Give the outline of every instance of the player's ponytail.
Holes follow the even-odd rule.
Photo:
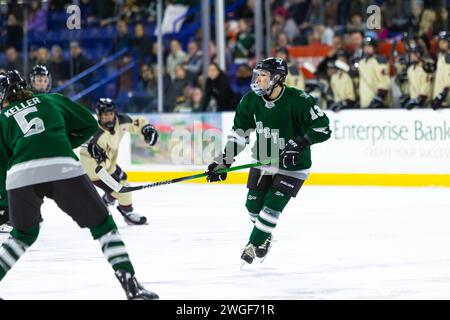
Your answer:
[[[33,92],[29,90],[22,90],[12,94],[6,99],[8,103],[25,101],[33,97]]]

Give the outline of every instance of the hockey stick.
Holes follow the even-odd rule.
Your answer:
[[[118,182],[101,166],[97,166],[95,171],[99,178],[114,191],[120,193],[124,193],[144,189],[164,185],[185,181],[206,177],[208,175],[206,172],[193,175],[163,181],[137,186],[132,186],[128,187],[122,185]],[[259,162],[233,167],[221,169],[214,172],[218,173],[222,173],[236,171],[244,169],[249,168],[265,165],[269,163],[278,163],[278,158],[272,162],[263,163]]]

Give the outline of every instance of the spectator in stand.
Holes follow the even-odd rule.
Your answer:
[[[317,46],[322,44],[322,40],[325,30],[325,26],[320,24],[316,25],[315,24],[312,28],[312,33],[311,31],[308,35],[308,44],[310,45]]]
[[[107,6],[104,1],[93,1],[93,15],[99,19],[100,27],[104,27],[111,23],[117,20],[120,13],[120,3],[123,1],[108,1]]]
[[[45,47],[40,47],[37,52],[36,61],[35,65],[36,64],[43,65],[47,67],[49,67],[50,63],[50,55],[48,49]]]
[[[189,79],[187,78],[186,71],[183,65],[176,65],[175,72],[175,79],[173,79],[172,84],[170,91],[170,95],[166,98],[168,99],[168,103],[172,106],[174,112],[177,105],[185,102],[186,100],[184,96],[184,91],[185,87],[189,85]]]
[[[352,56],[353,54],[353,60],[358,60],[362,58],[363,52],[363,47],[364,35],[362,31],[358,30],[352,30],[349,35],[349,42],[347,46],[346,47],[346,51],[348,51]]]
[[[422,12],[419,25],[419,36],[424,35],[428,36],[432,36],[433,34],[433,25],[436,23],[437,19],[437,15],[436,11],[431,8],[425,8]]]
[[[288,48],[290,45],[287,37],[285,33],[279,33],[276,38],[276,47],[284,47]]]
[[[235,46],[233,52],[234,63],[239,64],[248,63],[254,50],[254,45],[255,41],[253,33],[250,29],[246,20],[241,18],[238,22],[238,32]]]
[[[77,41],[72,41],[70,44],[70,54],[71,58],[70,63],[70,76],[71,78],[92,66],[92,62],[87,58],[85,56],[82,51],[82,49]]]
[[[189,104],[189,106],[192,112],[198,112],[202,111],[202,105],[203,93],[201,89],[197,87],[194,87],[191,92]]]
[[[167,70],[165,67],[163,70],[163,88],[164,92],[163,93],[164,97],[165,97],[163,101],[164,103],[163,108],[163,112],[171,112],[172,108],[169,103],[167,97],[169,97],[171,94],[170,90],[172,86],[172,80],[170,76],[168,75]],[[158,80],[158,75],[159,69],[158,65],[153,65],[153,75],[155,78],[156,84]],[[157,105],[157,101],[155,100],[156,105]]]
[[[413,34],[418,34],[420,21],[423,8],[422,7],[422,1],[418,0],[413,0],[411,3],[411,14],[409,18],[408,24],[408,33]]]
[[[1,67],[7,70],[13,70],[15,69],[22,73],[23,67],[23,63],[22,59],[16,49],[16,48],[12,47],[8,47],[5,51],[5,56],[6,60],[4,65]]]
[[[349,21],[347,25],[347,30],[356,30],[364,32],[365,28],[365,26],[362,15],[359,13],[353,13],[350,17]]]
[[[186,69],[188,79],[193,83],[196,77],[201,71],[203,60],[202,62],[203,55],[201,51],[200,51],[197,43],[195,40],[191,40],[188,44],[188,51],[184,63],[185,71]]]
[[[333,19],[329,19],[324,27],[324,31],[322,32],[321,43],[324,44],[331,46],[333,43],[333,38],[335,34],[334,29],[334,21]]]
[[[175,79],[176,76],[175,71],[176,67],[184,62],[186,58],[186,53],[182,50],[181,45],[179,41],[175,39],[174,38],[171,42],[171,49],[170,53],[167,58],[167,64],[166,62],[167,70],[168,74],[170,75],[171,79]]]
[[[227,75],[214,63],[210,63],[208,69],[208,77],[206,80],[205,93],[204,98],[202,104],[202,111],[212,111],[209,109],[213,109],[213,111],[228,111],[235,110],[238,98],[231,88],[230,81]],[[215,104],[210,106],[211,99],[215,99]]]
[[[244,4],[239,7],[238,8],[234,14],[235,14],[234,19],[242,19],[240,18],[247,19],[252,19],[254,18],[255,10],[254,6],[255,6],[254,0],[247,0],[245,4]]]
[[[51,49],[51,55],[52,57],[50,63],[50,72],[52,76],[52,80],[56,86],[60,86],[70,78],[70,65],[68,61],[64,57],[62,49],[59,45],[53,45]]]
[[[19,23],[15,15],[13,14],[9,14],[8,17],[7,25],[6,30],[6,38],[5,43],[6,47],[10,47],[11,46],[19,50],[22,48],[23,30],[23,28]]]
[[[43,5],[40,1],[36,0],[32,0],[31,3],[31,9],[29,14],[28,23],[28,30],[31,32],[46,32],[47,28],[47,9],[43,7]]]
[[[337,57],[337,53],[342,50],[343,50],[344,47],[343,36],[339,35],[334,35],[332,39],[332,42],[331,49],[328,53],[322,60],[317,67],[317,70],[316,74],[322,77],[326,77],[327,72],[327,68],[329,61],[335,61]]]
[[[381,25],[382,29],[387,27],[387,30],[390,30],[397,27],[395,24],[397,19],[401,19],[403,14],[401,2],[401,0],[385,0],[381,7],[381,17],[383,21],[382,21]],[[380,34],[378,38],[380,39]]]
[[[112,53],[122,50],[124,48],[130,48],[132,44],[132,40],[129,34],[128,33],[128,26],[125,20],[119,20],[116,25],[117,34],[114,40],[113,39],[112,49]]]
[[[145,33],[145,29],[143,23],[137,23],[134,30],[135,37],[132,41],[132,46],[136,53],[137,60],[139,68],[143,64],[148,62],[150,58],[152,47],[152,45]]]
[[[293,19],[297,26],[301,25],[305,22],[310,4],[311,1],[297,0],[292,0],[288,10],[290,12]]]
[[[154,65],[157,64],[158,48],[158,43],[156,40],[152,42],[151,50],[148,58],[148,62],[146,62],[150,65]],[[163,47],[163,61],[166,61],[166,53]]]
[[[296,61],[291,59],[290,58],[288,49],[285,47],[280,47],[276,49],[276,57],[283,59],[287,63],[288,69],[288,74],[286,78],[285,83],[287,86],[297,88],[295,89],[305,90],[305,79],[301,71],[299,71],[298,65]]]
[[[289,17],[289,12],[284,6],[280,6],[275,9],[274,14],[274,22],[272,26],[272,37],[275,37],[281,32],[285,33],[287,37],[289,43],[292,43],[300,34],[300,32],[297,25],[293,19]]]
[[[37,61],[38,51],[38,47],[34,45],[31,45],[29,49],[29,53],[28,55],[29,61],[28,65],[30,66],[34,66],[35,65]]]

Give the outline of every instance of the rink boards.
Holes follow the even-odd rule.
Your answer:
[[[307,183],[311,185],[421,186],[450,186],[450,110],[435,111],[431,110],[350,110],[338,113],[327,111],[327,115],[330,119],[330,127],[333,132],[331,139],[323,143],[312,146],[313,167]],[[234,113],[204,113],[200,114],[144,114],[160,131],[160,140],[155,150],[145,146],[140,138],[126,136],[121,145],[119,163],[127,172],[131,182],[160,181],[205,171],[210,159],[207,155],[207,147],[215,138],[216,150],[221,149],[232,126]],[[224,183],[241,184],[246,183],[247,172],[231,173]],[[236,158],[235,166],[252,162],[250,146]],[[205,183],[205,179],[199,179],[190,182]],[[255,140],[253,136],[251,146]]]

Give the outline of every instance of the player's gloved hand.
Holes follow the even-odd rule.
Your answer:
[[[97,163],[100,163],[106,160],[107,158],[106,152],[97,144],[92,142],[90,142],[88,143],[87,150],[91,157],[95,159]]]
[[[226,172],[222,173],[218,173],[215,171],[222,169],[228,168],[231,167],[231,163],[234,162],[234,159],[228,159],[228,162],[225,154],[217,156],[212,163],[208,165],[207,173],[207,177],[206,178],[208,182],[225,181],[227,177],[227,173]]]
[[[329,108],[331,110],[335,112],[337,112],[341,110],[347,106],[345,102],[343,101],[339,102],[336,102],[331,104]]]
[[[284,149],[280,156],[282,160],[282,166],[286,169],[297,165],[298,161],[299,155],[304,149],[312,144],[308,137],[298,137],[294,139],[290,139],[286,144]]]
[[[405,107],[408,110],[410,110],[416,107],[420,107],[421,106],[421,102],[419,98],[418,100],[417,98],[415,99],[411,99],[406,102]]]
[[[404,82],[408,81],[408,77],[407,74],[406,69],[405,70],[399,73],[396,77],[397,81],[401,84],[406,83]]]
[[[432,108],[435,110],[441,108],[443,103],[447,97],[448,93],[450,88],[447,87],[433,99],[432,104]]]
[[[384,103],[384,99],[378,95],[377,96],[376,94],[370,103],[368,107],[369,108],[376,109],[380,108],[384,108],[385,107]]]
[[[158,133],[156,129],[150,124],[146,124],[142,129],[141,132],[143,135],[146,142],[147,143],[151,146],[152,146],[157,142],[158,138]]]
[[[0,207],[0,225],[4,224],[9,221],[9,214],[8,207]]]
[[[401,108],[405,108],[406,106],[406,105],[410,99],[409,95],[407,95],[403,94],[399,99],[400,104]]]
[[[111,174],[111,178],[112,177],[118,182],[122,181],[127,179],[127,176],[125,172],[117,165],[116,166],[116,170]]]

